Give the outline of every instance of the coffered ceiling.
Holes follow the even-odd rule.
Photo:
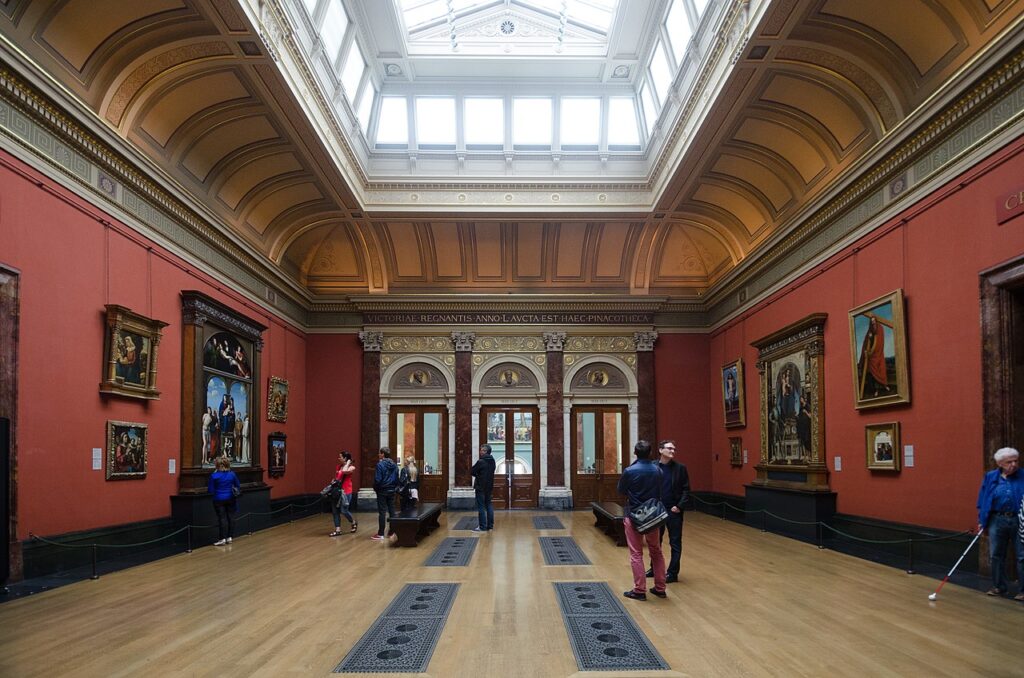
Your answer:
[[[903,140],[908,139],[1001,54],[1022,47],[1022,2],[1011,0],[783,0],[728,3],[718,10],[733,30],[709,43],[705,65],[719,57],[730,63],[716,97],[708,102],[677,92],[679,115],[663,124],[664,141],[648,175],[625,186],[609,178],[554,176],[521,182],[505,177],[378,178],[367,173],[354,149],[359,132],[344,116],[331,116],[312,80],[299,80],[283,63],[301,56],[278,0],[0,0],[0,27],[7,66],[43,79],[143,156],[162,180],[196,199],[224,227],[307,289],[311,300],[389,292],[444,294],[479,293],[625,295],[689,299],[708,293],[744,260],[761,254]],[[392,55],[374,54],[369,65],[380,73]],[[663,12],[667,4],[653,0],[644,11]]]

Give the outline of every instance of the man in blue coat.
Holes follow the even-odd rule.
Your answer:
[[[395,514],[395,496],[397,491],[399,475],[398,467],[391,458],[391,450],[387,447],[381,447],[378,456],[379,460],[375,468],[374,489],[377,496],[378,522],[379,528],[377,533],[370,538],[376,541],[385,540],[385,513],[389,521]]]
[[[1005,562],[1008,544],[1012,542],[1016,557],[1018,577],[1022,578],[1021,586],[1015,600],[1024,601],[1024,545],[1017,535],[1018,522],[1017,515],[1024,498],[1024,472],[1019,471],[1019,452],[1013,448],[1000,448],[993,456],[997,468],[985,473],[977,502],[979,530],[988,530],[990,553],[990,563],[993,586],[987,593],[994,596],[1008,594],[1009,585],[1005,570]]]
[[[650,443],[644,440],[639,440],[634,447],[635,462],[623,471],[617,486],[618,493],[626,496],[627,502],[624,529],[630,556],[630,561],[634,582],[633,589],[623,593],[625,597],[636,600],[646,600],[646,577],[643,565],[643,544],[646,543],[651,555],[654,583],[651,593],[661,598],[666,598],[666,568],[664,556],[661,549],[659,531],[653,529],[644,534],[637,532],[628,516],[631,511],[650,499],[660,499],[663,473],[651,458],[652,450]]]

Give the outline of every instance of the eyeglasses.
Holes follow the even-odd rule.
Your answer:
[[[664,449],[670,451],[676,451],[676,448],[674,447],[665,447],[661,449]]]

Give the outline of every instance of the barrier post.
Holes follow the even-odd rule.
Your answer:
[[[192,553],[192,545],[191,530],[192,526],[190,524],[186,526],[187,544],[186,553]]]
[[[95,543],[92,546],[92,574],[90,579],[94,580],[98,580],[97,563],[97,557],[98,547]]]
[[[818,549],[822,550],[825,548],[823,544],[823,533],[822,524],[819,520],[816,525],[817,529],[817,535]]]
[[[762,518],[762,523],[761,532],[767,532],[767,512],[763,509],[761,510]]]
[[[908,541],[908,566],[906,570],[906,573],[911,575],[916,574],[914,567],[914,541],[911,537]]]

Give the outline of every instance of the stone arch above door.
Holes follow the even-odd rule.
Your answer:
[[[409,395],[424,394],[436,394],[448,392],[450,388],[448,376],[436,366],[424,361],[414,361],[393,366],[388,379],[382,381],[387,385],[386,392],[394,394],[401,393]]]
[[[579,365],[573,372],[568,375],[567,383],[569,392],[580,395],[626,394],[635,390],[635,386],[633,382],[624,370],[608,361],[598,359]]]
[[[517,362],[506,361],[489,368],[482,376],[479,383],[479,391],[493,393],[499,392],[504,393],[523,391],[534,393],[540,389],[539,380],[531,368]]]

